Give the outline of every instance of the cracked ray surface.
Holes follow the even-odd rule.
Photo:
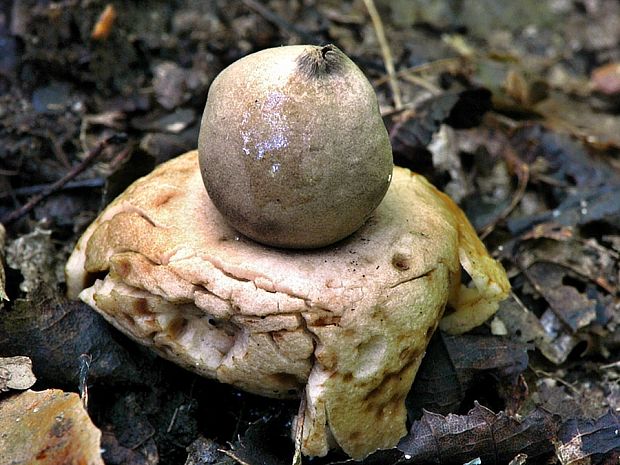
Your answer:
[[[327,248],[311,250],[283,250],[266,247],[246,239],[229,227],[207,197],[198,168],[197,154],[194,150],[164,164],[135,183],[105,209],[82,236],[66,266],[68,296],[82,298],[122,332],[190,370],[258,394],[275,397],[306,396],[302,450],[307,455],[323,455],[337,446],[356,459],[379,449],[393,446],[405,432],[405,400],[427,344],[448,304],[450,312],[441,324],[449,331],[465,331],[487,319],[510,289],[503,269],[488,254],[461,210],[420,176],[398,167],[385,199],[362,228],[348,238]],[[460,285],[461,268],[473,278],[470,287]]]

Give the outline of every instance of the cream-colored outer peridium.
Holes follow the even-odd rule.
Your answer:
[[[204,191],[195,150],[166,163],[138,181],[106,208],[80,239],[66,267],[69,295],[87,302],[120,330],[164,356],[200,374],[262,395],[280,397],[304,395],[308,401],[303,426],[303,453],[316,456],[326,454],[330,448],[339,447],[356,459],[382,448],[393,447],[406,431],[404,401],[430,338],[447,304],[452,312],[443,320],[446,330],[465,331],[488,318],[508,293],[509,285],[501,265],[491,259],[461,211],[421,176],[397,167],[388,194],[364,226],[345,240],[324,249],[293,251],[269,248],[239,236],[222,218]],[[472,278],[472,288],[464,288],[460,283],[461,265]]]

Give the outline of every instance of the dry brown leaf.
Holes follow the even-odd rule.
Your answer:
[[[92,423],[83,407],[79,396],[74,393],[67,393],[60,390],[49,390],[38,392],[28,390],[18,395],[7,398],[0,402],[0,431],[4,432],[0,437],[0,463],[36,463],[40,465],[62,465],[69,464],[104,465],[100,452],[100,441],[101,433]]]
[[[113,4],[109,3],[102,12],[92,30],[91,37],[94,40],[103,40],[107,39],[111,32],[115,21],[117,16],[116,10]]]
[[[612,62],[601,66],[594,69],[591,76],[591,82],[594,89],[604,94],[611,95],[620,94],[620,63],[616,62]]]
[[[27,293],[32,291],[42,285],[52,285],[56,280],[54,265],[54,248],[51,237],[51,230],[38,227],[35,227],[34,231],[23,235],[9,242],[6,251],[6,260],[9,267],[20,271],[24,278],[20,285],[20,290]]]
[[[551,310],[546,310],[540,318],[533,312],[525,307],[515,299],[511,299],[504,304],[496,316],[505,326],[510,334],[516,339],[523,342],[533,342],[535,346],[547,359],[556,364],[563,363],[578,343],[579,339],[562,328],[561,323]]]
[[[595,464],[619,464],[620,452],[620,417],[617,412],[611,410],[596,420],[585,420],[571,419],[564,423],[559,432],[559,439],[556,449],[556,453],[562,465]]]
[[[552,263],[540,262],[532,265],[525,273],[536,290],[542,295],[558,318],[574,332],[592,323],[596,318],[596,308],[597,302],[573,286],[565,284],[570,277],[568,270],[561,266]]]
[[[26,355],[32,360],[39,378],[49,386],[79,386],[78,368],[81,354],[89,354],[93,357],[88,378],[91,385],[105,384],[106,390],[119,385],[125,386],[140,383],[148,386],[156,378],[155,369],[145,368],[146,359],[140,361],[142,372],[126,348],[121,345],[115,340],[112,328],[101,318],[79,303],[58,299],[51,293],[32,293],[29,299],[16,299],[12,306],[11,311],[4,313],[0,319],[0,353],[7,356]]]
[[[488,376],[497,381],[498,385],[507,387],[515,384],[520,374],[527,368],[528,360],[527,351],[530,346],[524,343],[489,335],[464,335],[450,336],[438,331],[433,337],[427,349],[427,353],[421,365],[407,400],[408,409],[413,418],[419,417],[423,408],[437,413],[446,414],[457,410],[469,391],[479,392],[484,384],[490,383]]]
[[[620,130],[620,122],[615,115],[597,112],[587,103],[582,103],[561,93],[553,93],[550,97],[536,105],[536,109],[545,119],[547,126],[560,133],[564,132],[576,137],[595,147],[602,148],[618,148],[620,144]]]
[[[6,358],[0,357],[0,392],[7,391],[12,389],[17,390],[22,390],[30,388],[36,381],[36,378],[32,372],[32,362],[28,357],[22,356],[15,356]]]
[[[519,453],[525,453],[530,458],[549,456],[553,450],[553,440],[557,437],[558,420],[544,410],[536,410],[520,421],[501,412],[497,414],[477,403],[465,416],[451,414],[444,416],[426,411],[421,420],[414,423],[409,434],[398,444],[398,449],[405,453],[405,458],[413,463],[465,463],[478,457],[483,464],[507,463]]]

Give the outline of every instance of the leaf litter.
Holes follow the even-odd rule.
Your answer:
[[[495,256],[501,259],[509,274],[514,291],[491,324],[463,337],[434,336],[408,399],[411,428],[398,450],[379,451],[363,463],[464,463],[478,458],[484,463],[538,463],[537,456],[549,463],[617,463],[620,362],[620,149],[618,125],[619,6],[612,0],[543,3],[531,1],[509,6],[486,1],[474,5],[453,1],[376,3],[396,70],[388,80],[384,55],[363,2],[305,4],[275,0],[264,5],[253,2],[148,1],[148,8],[129,4],[120,9],[112,2],[43,2],[12,0],[0,8],[0,213],[7,229],[5,300],[0,311],[0,357],[30,357],[38,386],[88,392],[88,411],[102,432],[106,464],[211,463],[288,463],[293,451],[287,432],[298,405],[262,399],[195,377],[159,359],[122,337],[82,305],[64,300],[62,267],[76,237],[94,215],[130,182],[154,166],[193,147],[209,83],[223,67],[250,51],[291,42],[335,43],[349,53],[375,84],[397,163],[422,173],[459,201]],[[127,141],[107,146],[86,164],[81,164],[101,141],[117,133],[127,133]],[[353,463],[335,452],[312,463]],[[30,195],[46,193],[25,211]],[[394,106],[394,83],[403,107]],[[0,395],[0,403],[16,398]]]

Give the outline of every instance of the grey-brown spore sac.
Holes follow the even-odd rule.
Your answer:
[[[269,246],[298,249],[323,247],[344,239],[360,228],[382,200],[390,184],[393,166],[390,142],[380,114],[374,89],[362,72],[345,54],[332,45],[324,46],[288,46],[264,50],[247,56],[229,66],[211,84],[201,125],[198,148],[201,173],[210,198],[228,223],[245,236]]]
[[[302,53],[296,61],[299,73],[309,79],[326,77],[326,75],[340,73],[344,68],[344,62],[347,58],[342,51],[333,45],[329,44],[319,48],[309,49],[306,53]]]

